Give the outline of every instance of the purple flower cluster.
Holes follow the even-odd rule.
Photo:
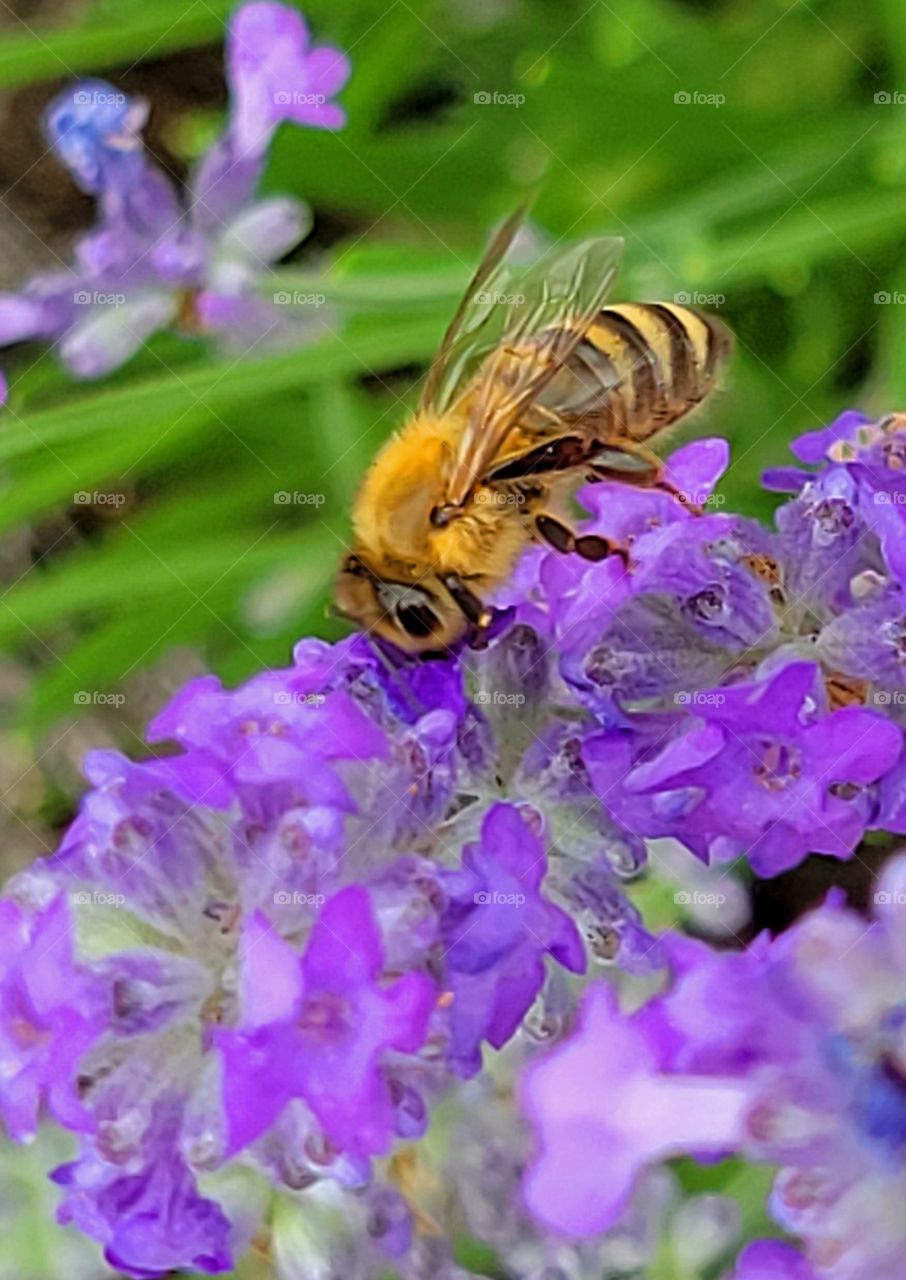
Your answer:
[[[874,919],[867,921],[833,897],[773,941],[762,935],[747,952],[718,952],[680,936],[668,943],[673,971],[672,987],[632,1016],[622,1016],[609,987],[589,987],[577,1033],[527,1072],[523,1097],[540,1144],[526,1187],[530,1206],[549,1227],[581,1235],[600,1231],[616,1220],[642,1168],[674,1154],[734,1153],[778,1167],[769,1208],[778,1224],[801,1239],[808,1263],[798,1258],[787,1270],[745,1259],[738,1276],[815,1276],[832,1280],[892,1280],[901,1274],[906,1235],[900,1206],[906,1185],[906,1052],[903,1011],[906,994],[906,857],[888,863],[874,898]]]
[[[649,931],[628,890],[666,840],[697,885],[744,856],[758,875],[776,875],[814,852],[849,860],[872,828],[906,835],[906,421],[848,415],[792,445],[800,466],[769,473],[767,484],[788,494],[772,528],[722,510],[714,491],[729,458],[723,440],[701,440],[668,459],[669,492],[598,483],[581,492],[590,531],[625,545],[629,555],[594,563],[535,548],[499,597],[487,647],[413,661],[364,637],[299,643],[292,664],[227,691],[214,676],[194,680],[155,718],[148,735],[160,753],[137,764],[110,750],[87,757],[88,792],[57,853],[13,878],[0,902],[0,1122],[13,1141],[30,1141],[44,1119],[73,1143],[73,1156],[53,1171],[61,1220],[100,1244],[110,1265],[133,1277],[228,1272],[252,1247],[267,1253],[280,1279],[376,1280],[392,1267],[405,1280],[465,1280],[447,1232],[453,1220],[485,1239],[519,1280],[599,1280],[602,1269],[642,1276],[668,1243],[685,1273],[746,1280],[897,1280],[906,1237],[898,1207],[906,1186],[906,949],[902,943],[906,860],[890,863],[869,923],[834,898],[783,935],[735,952]],[[344,117],[330,99],[350,74],[344,54],[311,46],[302,16],[280,3],[249,2],[233,16],[226,55],[231,106],[227,127],[179,190],[149,158],[141,138],[148,108],[101,81],[86,81],[54,100],[45,123],[54,152],[98,206],[98,224],[75,244],[73,269],[39,276],[0,302],[0,343],[44,337],[79,378],[113,370],[163,326],[249,346],[273,336],[298,340],[311,322],[261,296],[261,276],[305,235],[308,213],[297,200],[255,196],[271,139],[281,121],[337,129]],[[768,1210],[795,1242],[742,1239],[738,1206],[723,1194],[682,1198],[665,1162],[682,1155],[713,1161],[730,1154],[778,1169]],[[594,961],[659,994],[627,1014],[612,986],[581,981]]]
[[[723,862],[746,856],[759,874],[775,876],[813,851],[849,859],[868,827],[904,833],[902,737],[906,675],[906,562],[901,563],[906,525],[906,434],[898,417],[877,424],[851,412],[827,429],[794,442],[796,455],[821,467],[780,475],[779,482],[796,486],[795,496],[778,510],[776,531],[722,510],[711,494],[727,460],[723,441],[703,441],[679,450],[670,460],[670,479],[687,501],[604,483],[590,486],[579,495],[592,514],[589,530],[630,545],[630,567],[615,559],[589,565],[539,550],[526,557],[505,602],[556,651],[560,677],[600,727],[583,739],[582,758],[590,783],[617,825],[638,838],[674,837],[704,860]]]
[[[411,1242],[412,1218],[399,1192],[373,1162],[425,1132],[431,1101],[480,1071],[483,1044],[498,1050],[514,1037],[554,971],[581,973],[588,960],[574,911],[596,940],[606,933],[628,966],[651,967],[653,942],[620,891],[620,880],[637,865],[587,835],[570,842],[570,828],[605,829],[607,820],[563,742],[547,743],[537,764],[538,743],[557,735],[559,716],[541,694],[532,708],[517,704],[528,749],[521,756],[505,708],[502,722],[468,696],[460,661],[395,668],[362,636],[334,646],[305,640],[288,671],[265,673],[232,692],[208,676],[191,683],[152,723],[151,738],[178,744],[178,753],[135,764],[109,751],[91,754],[85,767],[93,787],[56,856],[15,877],[4,900],[18,943],[5,946],[0,981],[11,1041],[0,1105],[14,1137],[33,1132],[38,1101],[80,1136],[80,1155],[53,1175],[65,1191],[61,1217],[102,1243],[109,1263],[134,1276],[156,1275],[180,1267],[216,1273],[243,1253],[266,1216],[234,1205],[236,1171],[317,1215],[323,1200],[345,1195],[375,1275]],[[502,636],[474,668],[498,683],[527,660],[523,628]]]
[[[129,99],[108,82],[87,79],[63,91],[46,111],[45,130],[52,149],[81,189],[97,199],[98,221],[74,246],[72,268],[39,273],[18,293],[0,296],[0,346],[32,338],[53,342],[65,367],[78,378],[101,377],[126,361],[157,331],[168,327],[189,336],[205,335],[244,351],[263,342],[299,342],[316,324],[303,308],[280,306],[280,294],[260,292],[263,277],[279,281],[271,266],[302,240],[311,225],[307,208],[294,197],[255,197],[273,133],[283,119],[332,130],[343,125],[343,112],[329,100],[349,78],[349,62],[343,53],[329,47],[311,47],[305,21],[296,10],[269,0],[253,0],[237,9],[229,28],[226,66],[232,106],[225,131],[194,168],[182,192],[149,156],[140,135],[148,114],[147,102]]]
[[[715,1158],[732,1151],[781,1166],[770,1210],[808,1253],[761,1241],[741,1254],[735,1280],[888,1277],[904,1243],[895,1206],[906,1182],[900,903],[906,900],[903,863],[893,870],[874,929],[833,903],[782,937],[736,953],[649,933],[624,892],[662,836],[715,863],[747,853],[758,870],[774,872],[817,850],[849,858],[867,827],[903,828],[902,708],[894,665],[906,630],[891,547],[898,545],[900,424],[870,424],[850,414],[821,438],[831,453],[807,474],[778,514],[776,533],[726,513],[696,515],[670,496],[601,485],[585,491],[594,529],[629,543],[629,568],[531,551],[505,596],[487,648],[413,661],[355,635],[335,645],[303,640],[291,665],[226,691],[213,676],[194,680],[152,722],[149,737],[171,751],[137,764],[106,750],[86,760],[90,789],[57,854],[14,878],[2,903],[0,1115],[13,1138],[29,1137],[42,1111],[79,1136],[79,1153],[53,1175],[63,1190],[61,1218],[102,1243],[109,1263],[134,1276],[226,1271],[256,1240],[286,1274],[300,1232],[324,1276],[380,1276],[390,1258],[405,1277],[461,1275],[409,1162],[436,1108],[453,1108],[453,1146],[477,1095],[505,1057],[530,1062],[520,1092],[539,1144],[525,1183],[525,1203],[552,1240],[620,1227],[625,1242],[645,1171],[680,1153]],[[629,1017],[606,985],[591,985],[571,1031],[589,959],[650,982],[669,963],[673,987]],[[672,481],[704,506],[727,458],[720,442],[701,441],[670,458]],[[514,1196],[528,1154],[512,1120],[506,1180]],[[534,1257],[560,1257],[517,1216],[508,1248],[534,1239]],[[577,1276],[596,1258],[573,1250]],[[488,1177],[501,1147],[487,1142]]]

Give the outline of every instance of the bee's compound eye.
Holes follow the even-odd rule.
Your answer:
[[[400,604],[396,611],[397,619],[402,629],[409,635],[415,638],[426,638],[433,634],[439,625],[439,620],[431,608],[423,604],[410,604]]]

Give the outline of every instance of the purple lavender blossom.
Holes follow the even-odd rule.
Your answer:
[[[217,1273],[232,1269],[232,1258],[229,1246],[230,1222],[216,1203],[199,1195],[194,1178],[177,1148],[182,1119],[179,1101],[163,1098],[154,1104],[148,1127],[139,1145],[134,1151],[101,1154],[99,1142],[87,1140],[81,1160],[57,1168],[53,1177],[66,1191],[58,1219],[64,1224],[71,1223],[104,1245],[104,1255],[109,1264],[137,1278],[162,1276],[177,1268],[189,1267],[203,1273]]]
[[[76,961],[71,913],[62,893],[32,915],[13,901],[0,899],[0,1116],[11,1138],[21,1141],[34,1136],[44,1103],[58,1122],[77,1131],[89,1127],[92,1120],[78,1099],[77,1074],[80,1061],[104,1029],[105,1011],[99,987]]]
[[[241,967],[241,1020],[236,1029],[219,1032],[214,1040],[223,1056],[224,1106],[229,1128],[228,1154],[233,1154],[269,1130],[291,1098],[303,1098],[317,1118],[327,1139],[357,1156],[385,1153],[394,1135],[394,1111],[388,1087],[377,1071],[382,1055],[391,1050],[412,1054],[422,1046],[436,996],[433,984],[422,974],[410,972],[388,986],[378,985],[384,968],[381,940],[366,890],[352,885],[333,897],[323,908],[301,960],[260,915],[252,916],[243,933]]]
[[[754,1242],[746,1247],[739,1256],[733,1280],[815,1280],[815,1274],[805,1259],[792,1247],[780,1241],[766,1240]]]
[[[108,82],[101,80],[86,80],[58,95],[48,109],[45,122],[47,136],[57,155],[84,192],[93,195],[110,195],[124,200],[132,187],[142,179],[146,164],[141,134],[148,117],[148,104],[142,99],[131,100]]]
[[[328,100],[343,87],[350,74],[350,62],[341,51],[325,46],[310,47],[310,34],[302,14],[279,3],[255,2],[242,5],[231,24],[227,56],[228,72],[233,98],[231,133],[240,154],[264,152],[277,125],[285,119],[309,126],[336,129],[346,123],[342,109]]]
[[[610,753],[606,738],[599,739],[592,773],[613,797],[614,812],[632,822],[644,806],[649,810],[642,819],[649,834],[676,835],[704,859],[730,860],[745,854],[759,873],[773,875],[798,863],[811,850],[847,859],[866,828],[866,811],[859,802],[863,789],[896,765],[903,744],[900,729],[876,711],[851,706],[822,716],[816,712],[819,693],[817,668],[811,663],[793,662],[762,680],[696,692],[689,726],[623,773],[621,791],[613,774],[623,771],[623,755]]]
[[[482,824],[481,842],[463,849],[463,871],[443,873],[441,880],[450,900],[442,926],[448,984],[452,997],[450,1060],[454,1068],[467,1076],[481,1068],[479,1045],[485,1039],[498,1050],[512,1038],[544,983],[546,953],[572,972],[583,972],[587,960],[577,928],[565,911],[544,899],[540,889],[548,864],[540,838],[515,808],[498,804],[487,813]]]

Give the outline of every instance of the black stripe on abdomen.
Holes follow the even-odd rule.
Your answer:
[[[607,328],[623,342],[631,367],[628,380],[634,392],[634,417],[642,419],[653,413],[662,393],[662,384],[660,376],[660,363],[655,352],[642,332],[622,314],[605,307],[600,313],[597,324]],[[622,371],[624,381],[626,373]]]
[[[659,303],[647,304],[650,309],[665,326],[668,333],[670,344],[670,398],[688,403],[696,398],[699,390],[694,342],[681,317],[669,307]]]

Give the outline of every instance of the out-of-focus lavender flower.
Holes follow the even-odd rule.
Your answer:
[[[301,14],[280,3],[253,2],[241,6],[231,24],[227,56],[228,73],[233,97],[231,132],[240,155],[264,152],[277,125],[286,119],[304,125],[334,129],[342,127],[346,119],[341,108],[328,100],[342,88],[350,74],[349,60],[341,51],[325,46],[311,47],[309,30]]]
[[[622,1016],[608,986],[600,985],[588,989],[577,1033],[528,1070],[522,1084],[523,1104],[538,1136],[539,1152],[525,1182],[526,1201],[537,1218],[551,1229],[573,1235],[590,1235],[614,1224],[625,1209],[642,1167],[683,1152],[719,1153],[739,1144],[747,1099],[746,1083],[727,1077],[670,1076],[661,1068],[664,1054],[661,1027],[642,1018]]]
[[[62,893],[32,915],[10,901],[0,901],[0,933],[4,939],[0,956],[0,1115],[11,1137],[22,1140],[35,1136],[43,1102],[59,1122],[73,1129],[87,1128],[91,1121],[78,1099],[76,1074],[79,1061],[104,1028],[105,1012],[100,988],[76,961],[71,915],[66,897]]]
[[[717,953],[697,944],[676,941],[674,988],[628,1019],[614,1019],[612,999],[602,990],[591,990],[579,1033],[529,1072],[523,1093],[539,1136],[540,1152],[527,1184],[528,1201],[542,1220],[582,1235],[613,1222],[622,1191],[641,1166],[680,1150],[699,1156],[716,1147],[779,1167],[770,1203],[771,1215],[800,1240],[807,1263],[791,1250],[765,1244],[750,1251],[740,1276],[815,1276],[823,1280],[893,1280],[900,1275],[906,1236],[900,1211],[906,1178],[902,1155],[906,1121],[902,1024],[906,957],[903,946],[906,858],[889,863],[876,894],[873,924],[832,900],[772,942],[763,937],[749,954]],[[560,1193],[558,1173],[580,1154],[583,1170],[607,1136],[610,1155],[568,1200]],[[653,1053],[663,1074],[651,1095]],[[669,1107],[675,1091],[684,1089],[682,1105]],[[620,1053],[631,1036],[632,1052]],[[613,1151],[622,1153],[614,1172]]]
[[[51,145],[83,191],[89,194],[123,200],[133,186],[143,178],[146,162],[141,134],[148,118],[148,104],[142,99],[131,99],[104,80],[86,80],[60,94],[49,107],[45,122],[46,134]]]
[[[739,1256],[733,1280],[814,1280],[815,1274],[805,1258],[790,1246],[780,1241],[766,1240],[754,1242],[746,1247]]]
[[[272,267],[308,233],[311,215],[302,202],[290,197],[255,198],[271,137],[280,119],[329,129],[342,126],[343,113],[327,100],[349,77],[349,61],[338,51],[324,47],[309,48],[305,22],[298,12],[278,3],[252,3],[239,7],[230,24],[227,67],[232,106],[226,129],[192,171],[183,194],[149,158],[141,138],[148,104],[127,97],[105,81],[84,81],[62,91],[48,108],[44,126],[52,149],[82,189],[98,198],[99,222],[75,243],[72,269],[39,274],[18,293],[0,298],[0,344],[38,338],[55,342],[64,365],[77,377],[94,378],[109,372],[128,360],[158,330],[170,327],[188,336],[209,335],[225,346],[244,351],[259,344],[301,341],[317,329],[320,295],[312,295],[307,305],[288,305]],[[268,299],[260,286],[269,276],[275,284]]]

